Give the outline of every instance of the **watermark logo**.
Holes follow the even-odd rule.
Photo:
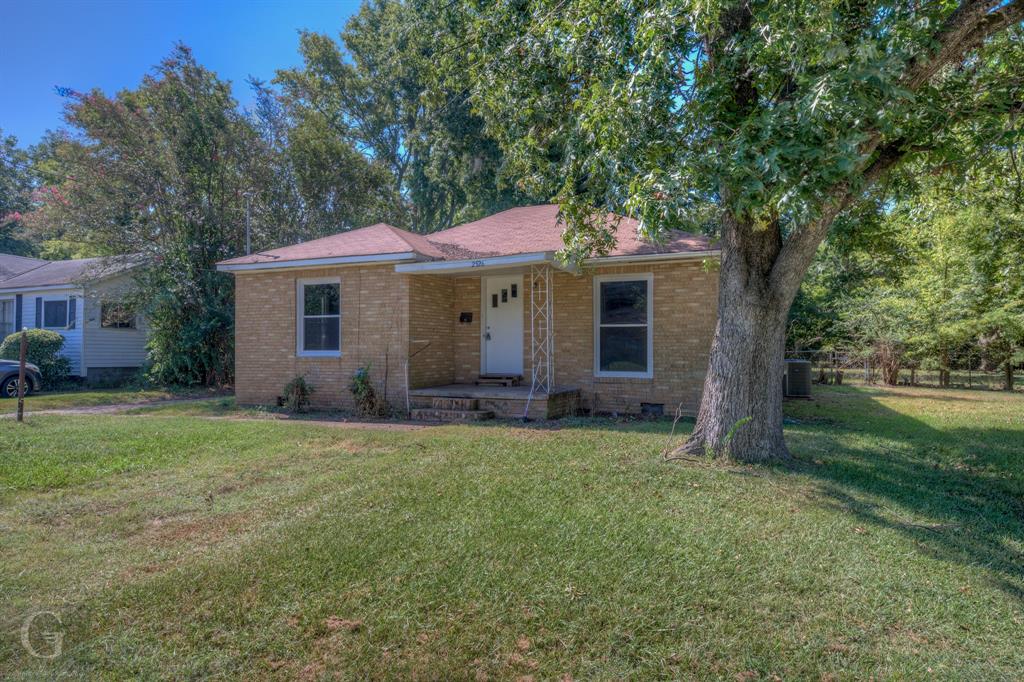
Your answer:
[[[44,659],[54,659],[62,655],[63,639],[63,624],[58,614],[51,611],[38,611],[30,614],[21,625],[21,643],[28,653],[34,657]]]

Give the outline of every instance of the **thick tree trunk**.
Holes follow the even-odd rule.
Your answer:
[[[1014,366],[1012,360],[1007,360],[1004,366],[1004,390],[1010,391],[1014,391],[1014,374],[1013,376]]]
[[[782,386],[786,321],[796,287],[781,292],[771,286],[769,274],[781,247],[781,236],[776,228],[757,229],[726,219],[723,228],[723,251],[718,308],[719,315],[695,429],[681,450],[687,454],[725,456],[748,462],[786,461],[790,459],[782,429]]]
[[[782,415],[785,316],[788,309],[780,311],[754,292],[741,291],[720,305],[720,315],[713,342],[703,396],[695,428],[684,448],[687,453],[725,455],[741,461],[757,462],[789,459],[790,455],[783,438]]]

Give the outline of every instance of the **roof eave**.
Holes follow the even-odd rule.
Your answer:
[[[379,264],[398,263],[417,260],[421,256],[415,252],[410,251],[398,253],[376,254],[307,259],[300,259],[270,262],[250,263],[234,263],[227,261],[216,264],[216,270],[223,272],[248,272],[287,269],[306,269],[323,267],[344,266],[367,264]]]
[[[84,285],[80,283],[65,283],[61,284],[37,285],[26,286],[10,287],[0,286],[0,295],[9,294],[15,294],[39,291],[52,291],[59,290],[84,291]]]
[[[584,260],[584,264],[595,266],[637,262],[644,263],[681,260],[700,260],[710,258],[719,258],[722,252],[717,249],[700,251],[688,251],[648,254],[641,254],[614,256],[595,257]]]
[[[511,267],[547,264],[566,271],[576,272],[575,266],[559,262],[554,251],[547,251],[503,256],[496,256],[466,259],[399,264],[395,268],[396,272],[411,274],[454,274],[492,270]]]

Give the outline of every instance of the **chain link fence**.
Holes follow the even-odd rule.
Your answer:
[[[809,360],[812,365],[812,382],[823,384],[884,385],[881,367],[871,354],[853,350],[802,350],[798,351],[787,351],[787,358]],[[899,370],[897,385],[941,388],[946,378],[946,387],[951,388],[990,390],[1005,390],[1006,378],[1005,369],[989,370],[983,369],[980,360],[975,356],[953,357],[950,363],[950,369],[945,372],[936,367],[904,367]],[[1013,387],[1016,392],[1024,392],[1024,366],[1017,365],[1013,370]]]

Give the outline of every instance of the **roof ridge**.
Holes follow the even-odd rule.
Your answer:
[[[465,222],[440,230],[424,235],[427,238],[434,236],[439,235],[459,229],[474,225],[479,222],[496,218],[510,212],[533,209],[551,208],[552,207],[560,210],[560,205],[552,203],[544,203],[540,204],[532,204],[521,206],[515,206],[469,221]]]
[[[381,223],[392,231],[393,234],[402,240],[412,248],[415,252],[426,256],[437,257],[440,252],[435,244],[429,240],[427,235],[417,233],[385,223]],[[429,252],[424,250],[424,246],[429,247]]]

